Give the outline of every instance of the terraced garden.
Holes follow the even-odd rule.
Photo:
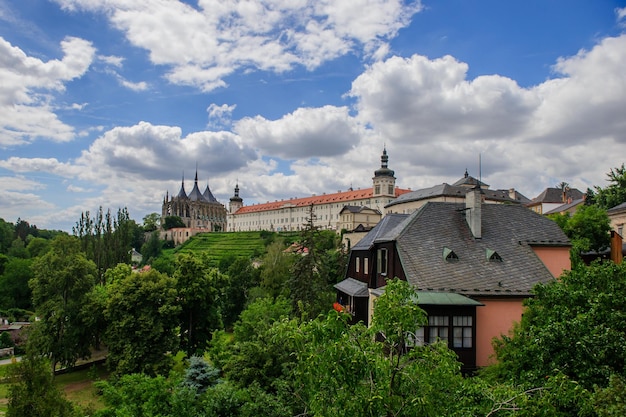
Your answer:
[[[207,254],[210,260],[211,266],[217,267],[221,259],[228,257],[254,259],[263,256],[266,252],[267,244],[277,238],[282,238],[288,245],[297,239],[298,233],[283,234],[263,232],[219,232],[200,234],[194,236],[178,248],[164,250],[163,256],[172,259],[179,253],[184,253]]]

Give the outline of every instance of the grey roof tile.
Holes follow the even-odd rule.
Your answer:
[[[398,254],[408,281],[422,291],[434,291],[453,292],[471,295],[528,295],[535,284],[552,280],[552,275],[533,251],[532,245],[569,246],[570,242],[555,222],[519,205],[482,204],[482,239],[473,238],[465,219],[464,204],[436,202],[429,202],[396,227],[374,241],[395,241]],[[458,261],[445,261],[443,255],[444,247],[452,249],[458,256]],[[494,251],[502,258],[501,262],[487,260],[487,250]]]

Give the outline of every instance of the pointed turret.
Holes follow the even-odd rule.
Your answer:
[[[209,187],[209,184],[207,180],[207,183],[205,191],[203,192],[203,196],[207,201],[212,202],[218,202],[217,200],[212,193]]]
[[[186,199],[188,198],[184,187],[184,171],[183,173],[181,185],[181,188],[177,196],[177,198],[182,199]]]
[[[198,187],[198,174],[196,169],[195,179],[194,182],[194,186],[192,190],[189,195],[189,199],[192,201],[200,201],[205,202],[207,201],[204,197],[200,191]]]

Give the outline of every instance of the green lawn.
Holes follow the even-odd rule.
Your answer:
[[[91,368],[59,375],[55,377],[55,382],[65,394],[67,399],[85,409],[97,410],[104,407],[100,395],[99,397],[93,383],[97,380],[104,380],[108,378],[109,374],[104,364],[100,364]],[[0,416],[3,416],[7,410],[9,384],[4,382],[0,384]],[[4,375],[10,365],[0,366],[0,375]]]

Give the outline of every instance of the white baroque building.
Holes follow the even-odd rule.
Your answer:
[[[388,156],[385,148],[381,156],[381,167],[375,171],[372,181],[372,187],[368,188],[320,195],[314,195],[310,197],[298,198],[245,206],[242,199],[239,195],[239,187],[237,183],[234,192],[234,196],[230,198],[227,231],[294,231],[301,230],[310,215],[312,205],[314,217],[314,225],[322,229],[340,230],[340,213],[344,206],[364,206],[382,212],[384,207],[401,195],[411,191],[407,189],[401,189],[395,186],[395,172],[388,168]]]

